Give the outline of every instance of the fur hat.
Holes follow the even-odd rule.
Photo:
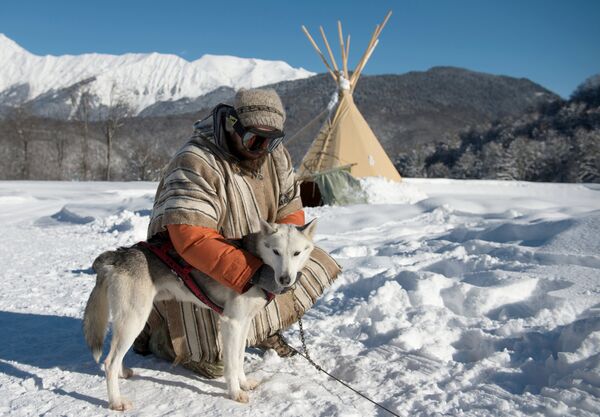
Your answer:
[[[234,101],[234,107],[242,124],[246,127],[253,126],[264,126],[283,131],[285,116],[285,112],[280,98],[274,89],[242,89],[237,92]]]

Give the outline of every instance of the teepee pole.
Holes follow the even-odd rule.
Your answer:
[[[355,70],[353,74],[352,80],[351,84],[354,85],[358,79],[360,75],[371,55],[378,41],[379,36],[386,25],[388,21],[392,14],[391,9],[386,15],[383,21],[380,25],[377,25],[367,48]]]
[[[370,50],[366,58],[363,62],[363,64],[356,72],[356,78],[355,82],[350,85],[352,85],[351,90],[353,92],[355,88],[356,82],[360,76],[366,64],[370,58],[374,50],[378,44],[379,43],[379,39],[377,39]]]
[[[346,63],[348,62],[349,58],[350,39],[350,34],[348,34],[346,44],[346,49],[345,53],[346,57]],[[349,76],[349,73],[348,74]]]
[[[320,31],[324,42],[328,51],[331,61],[336,72],[336,73],[340,72],[336,62],[335,58],[333,54],[326,36],[324,30],[322,26],[320,26]]]
[[[312,37],[305,26],[303,25],[302,24],[302,29],[312,45],[315,49],[317,53],[320,57],[325,65],[329,73],[337,84],[338,78],[334,73],[330,66],[325,57]]]
[[[344,43],[343,39],[342,26],[341,21],[338,20],[338,30],[339,40],[341,51],[344,76],[347,80],[349,79],[347,61],[347,57],[345,51]]]
[[[384,20],[380,26],[379,32],[377,35],[378,38],[379,36],[379,35],[387,23],[392,14],[392,10],[390,10],[387,14]]]
[[[351,84],[355,83],[357,80],[357,76],[356,78],[357,71],[363,64],[368,54],[368,53],[372,46],[376,37],[377,32],[380,25],[376,25],[376,27],[369,42],[367,47],[354,70],[353,75],[351,80]]]

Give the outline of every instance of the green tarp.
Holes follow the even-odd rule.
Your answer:
[[[330,205],[342,205],[366,203],[367,201],[366,195],[361,186],[359,181],[350,174],[349,168],[343,167],[344,168],[326,171],[321,173],[313,174],[313,180],[318,186],[322,196],[323,204]]]

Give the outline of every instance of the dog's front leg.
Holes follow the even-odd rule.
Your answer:
[[[243,390],[252,390],[257,387],[261,382],[252,378],[247,378],[244,371],[244,362],[246,343],[248,336],[249,329],[252,322],[252,316],[247,316],[243,319],[242,326],[242,331],[243,337],[238,354],[239,356],[239,364],[240,362],[239,372],[238,376],[240,385]]]
[[[233,318],[224,316],[222,319],[222,334],[224,347],[224,374],[231,399],[238,402],[247,403],[249,400],[248,394],[240,388],[239,373],[240,367],[244,365],[239,363],[240,354],[239,356],[240,345],[245,345],[245,337],[243,337],[243,324],[240,320]]]

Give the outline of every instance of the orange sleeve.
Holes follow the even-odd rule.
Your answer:
[[[167,226],[170,238],[177,253],[189,264],[217,281],[241,294],[246,290],[250,279],[263,263],[261,260],[248,252],[229,243],[215,230],[207,227],[179,224],[171,224]]]
[[[293,224],[299,226],[303,226],[305,223],[305,215],[304,210],[300,209],[282,218],[277,220],[276,222],[282,224]]]

